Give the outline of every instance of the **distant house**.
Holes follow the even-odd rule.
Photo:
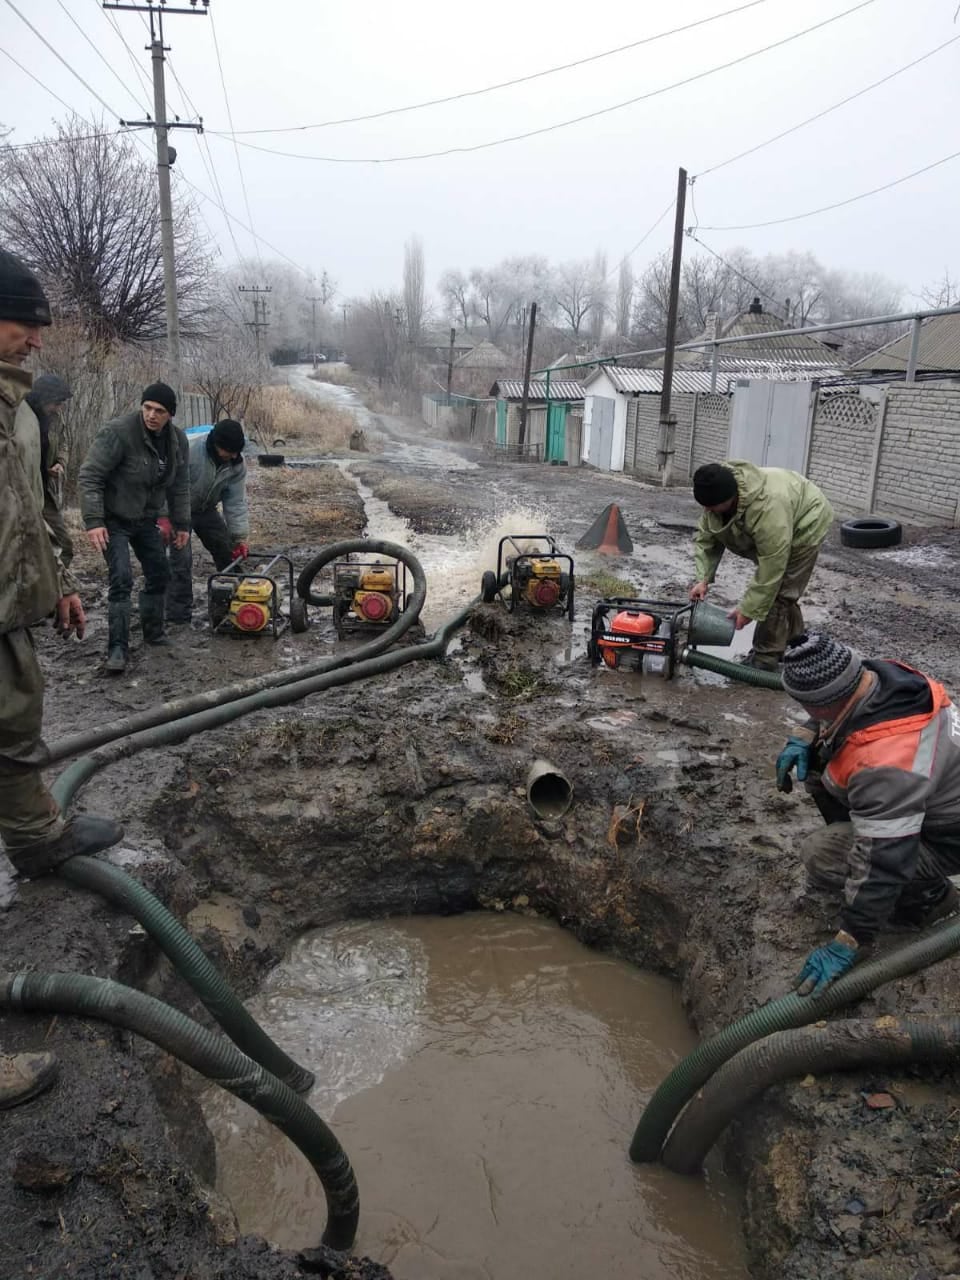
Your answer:
[[[960,313],[928,318],[921,323],[917,368],[917,372],[929,376],[941,375],[946,379],[960,379]],[[852,369],[857,372],[901,377],[906,373],[912,341],[912,331],[899,337],[853,364]]]
[[[450,346],[450,336],[449,329],[425,330],[417,344],[417,349],[430,364],[446,364],[449,358]],[[467,332],[458,329],[455,334],[453,352],[455,361],[467,354],[477,345],[477,341]]]
[[[601,469],[619,471],[629,469],[635,448],[636,429],[642,401],[651,401],[656,408],[662,391],[663,371],[659,368],[623,368],[607,363],[588,372],[583,388],[585,399],[582,444],[582,459]],[[711,375],[709,371],[693,370],[678,367],[674,369],[673,394],[678,396],[686,393],[710,391]]]
[[[720,338],[744,338],[743,342],[718,347],[718,391],[726,390],[730,380],[741,378],[770,379],[782,381],[814,381],[844,376],[847,362],[838,354],[836,342],[813,335],[771,336],[771,332],[792,327],[785,319],[765,310],[758,297],[754,297],[750,307],[725,324],[717,323],[714,317],[706,330],[692,341],[708,343]],[[676,351],[675,367],[696,370],[711,370],[713,353],[708,345],[701,349]],[[652,362],[653,368],[663,368],[663,355]]]
[[[507,374],[513,370],[513,360],[488,340],[482,340],[454,362],[452,388],[453,392],[465,395],[483,395],[492,381]]]
[[[550,380],[548,405],[546,378],[531,379],[528,397],[528,417],[524,448],[532,456],[548,461],[565,462],[573,466],[578,465],[581,458],[581,437],[583,413],[584,388],[581,383],[559,377]],[[496,399],[496,415],[495,446],[510,452],[519,449],[519,426],[523,387],[522,379],[498,379],[490,388],[489,394]]]

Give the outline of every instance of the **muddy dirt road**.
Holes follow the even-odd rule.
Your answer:
[[[358,919],[514,906],[558,920],[582,941],[677,981],[694,1031],[706,1035],[786,988],[806,952],[836,925],[831,905],[806,895],[795,845],[819,821],[801,796],[776,793],[772,764],[796,712],[784,697],[687,671],[670,684],[590,667],[583,657],[591,604],[615,575],[644,595],[682,598],[693,574],[689,543],[697,512],[690,496],[584,470],[496,463],[478,450],[432,438],[400,419],[359,410],[369,450],[320,460],[306,452],[283,470],[251,469],[254,545],[289,548],[298,566],[325,543],[364,532],[406,543],[428,573],[427,631],[475,595],[503,532],[551,532],[568,551],[605,503],[618,501],[636,547],[629,558],[577,557],[578,601],[575,622],[481,607],[444,662],[419,663],[113,766],[83,790],[79,806],[116,814],[128,829],[119,857],[178,913],[247,995],[306,931]],[[4,1116],[0,1222],[7,1243],[3,1274],[13,1277],[289,1277],[330,1266],[239,1236],[231,1210],[213,1191],[215,1152],[199,1106],[197,1081],[167,1056],[91,1021],[2,1017],[4,1049],[48,1044],[63,1058],[63,1078],[51,1094]],[[728,1135],[721,1154],[744,1185],[743,1233],[754,1277],[917,1280],[960,1272],[955,1236],[960,1209],[960,1090],[952,1072],[826,1076],[771,1090]],[[137,653],[121,681],[103,676],[105,577],[96,556],[82,548],[77,563],[93,619],[87,640],[64,646],[45,628],[37,637],[48,678],[47,738],[184,693],[335,651],[328,610],[303,637],[211,639],[201,605],[205,556],[198,554],[194,625],[178,629],[170,652]],[[869,654],[907,659],[960,690],[960,532],[909,529],[899,549],[850,552],[831,535],[804,606],[808,616]],[[198,1014],[191,995],[131,920],[77,888],[52,880],[25,884],[0,921],[0,949],[6,966],[117,976]],[[860,1013],[944,1013],[959,1005],[958,961],[879,989]],[[544,753],[572,778],[577,803],[560,822],[534,821],[522,798],[526,765]],[[733,605],[747,573],[725,563],[712,598]],[[894,1107],[872,1111],[865,1096],[889,1091]],[[318,386],[313,393],[350,405],[349,392]],[[622,1116],[624,1151],[637,1116]]]

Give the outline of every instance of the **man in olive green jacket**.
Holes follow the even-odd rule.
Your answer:
[[[140,410],[108,422],[96,437],[79,471],[80,509],[90,544],[104,554],[109,570],[107,671],[115,675],[125,670],[129,645],[130,600],[133,582],[130,555],[131,548],[144,568],[144,589],[138,597],[142,634],[147,645],[168,644],[164,629],[165,596],[169,579],[169,569],[157,518],[166,517],[171,521],[174,548],[186,547],[191,529],[190,483],[187,439],[173,421],[177,403],[173,389],[161,381],[144,388]]]
[[[729,613],[738,630],[756,620],[753,647],[745,662],[760,669],[775,670],[781,661],[788,641],[805,629],[798,601],[809,581],[823,541],[833,520],[833,510],[820,488],[799,473],[785,469],[760,467],[744,460],[708,464],[698,469],[693,478],[694,497],[704,509],[695,539],[696,582],[689,592],[691,600],[704,600],[726,549],[757,564],[756,571],[739,605]]]
[[[51,537],[42,517],[42,495],[36,495],[40,475],[32,475],[14,427],[18,409],[31,386],[32,376],[20,367],[32,353],[41,349],[41,328],[52,323],[47,300],[36,277],[13,255],[0,249],[0,832],[7,855],[19,873],[34,876],[49,872],[67,858],[108,848],[122,837],[122,828],[110,820],[84,815],[65,821],[40,772],[47,755],[42,739],[43,681],[29,628],[54,613],[59,632],[83,634],[85,619],[81,601],[67,575],[58,569]],[[0,1109],[25,1101],[52,1083],[58,1067],[53,1053],[0,1054]]]

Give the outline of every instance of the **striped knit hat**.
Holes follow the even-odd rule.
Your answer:
[[[783,687],[788,694],[802,704],[813,707],[822,707],[845,701],[856,689],[864,670],[861,658],[847,646],[824,635],[816,633],[805,633],[790,641],[784,654],[782,673]]]

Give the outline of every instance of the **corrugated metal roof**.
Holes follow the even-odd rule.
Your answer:
[[[663,371],[659,369],[622,368],[614,366],[605,366],[603,371],[617,390],[628,393],[660,393],[662,389]],[[677,392],[697,392],[710,390],[710,372],[674,369],[673,389]]]
[[[576,381],[550,378],[550,400],[580,401],[584,399],[584,386]],[[491,387],[491,395],[505,399],[522,399],[523,383],[522,379],[500,379]],[[546,380],[537,379],[530,382],[529,393],[529,400],[546,400]]]
[[[954,315],[932,317],[922,322],[921,327],[917,369],[924,371],[960,371],[960,315]],[[898,372],[906,370],[913,333],[907,333],[880,348],[854,364],[852,369],[884,372]]]
[[[750,378],[783,381],[819,380],[841,376],[845,371],[837,366],[809,362],[797,366],[787,367],[776,361],[738,360],[725,359],[720,362],[717,375],[717,392],[726,393],[734,381]],[[641,369],[604,366],[603,370],[616,390],[626,393],[661,393],[663,369]],[[679,393],[710,392],[711,370],[707,367],[702,369],[674,368],[673,391]]]
[[[483,340],[455,361],[455,366],[459,369],[486,369],[491,370],[504,369],[512,364],[511,359],[492,343],[487,340]]]

